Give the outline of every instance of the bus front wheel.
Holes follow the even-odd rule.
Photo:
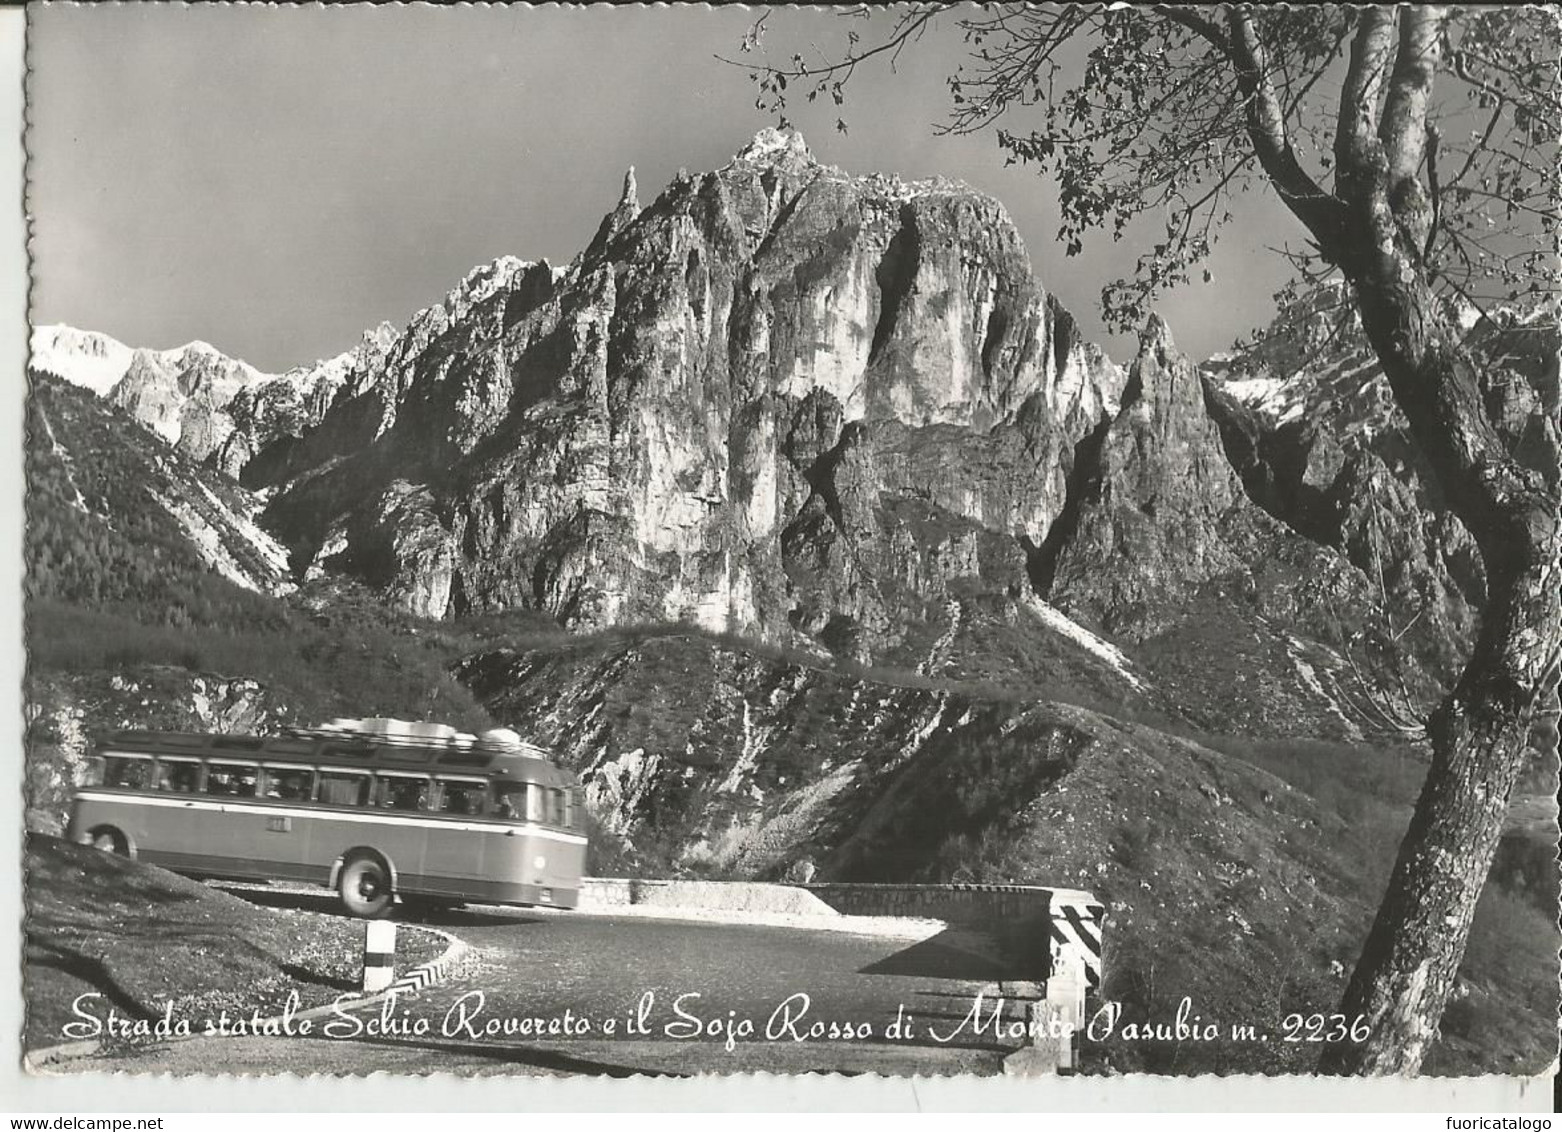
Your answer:
[[[389,871],[381,860],[374,856],[362,855],[350,859],[343,865],[338,881],[338,892],[344,906],[350,914],[361,918],[372,919],[381,918],[389,913],[394,899]]]

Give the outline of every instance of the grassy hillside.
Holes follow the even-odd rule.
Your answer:
[[[32,1049],[78,1038],[61,1028],[81,1020],[70,1009],[80,995],[97,994],[82,1007],[100,1020],[112,1009],[121,1020],[157,1020],[171,1004],[174,1019],[188,1019],[198,1033],[207,1018],[265,1016],[279,1011],[293,991],[305,1007],[333,1000],[339,993],[358,989],[363,927],[344,918],[284,909],[262,909],[235,897],[161,870],[51,838],[30,836],[25,857],[26,897],[24,972],[25,1041]],[[418,933],[405,933],[397,962],[410,967],[437,954],[437,941]]]

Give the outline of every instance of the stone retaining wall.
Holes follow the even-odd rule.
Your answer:
[[[605,910],[633,906],[700,911],[775,915],[881,917],[940,920],[953,927],[981,932],[993,940],[1004,957],[1015,965],[1016,976],[1046,980],[1057,945],[1078,950],[1080,936],[1063,918],[1065,908],[1100,910],[1095,897],[1086,891],[1003,884],[883,884],[827,883],[793,884],[732,881],[641,880],[621,878],[584,878],[580,906],[584,910]],[[1101,956],[1081,953],[1080,959],[1098,980]]]
[[[580,906],[585,911],[629,906],[792,915],[829,916],[841,914],[827,903],[798,886],[753,882],[642,880],[618,878],[583,878]]]
[[[1030,1005],[1043,1021],[1063,1019],[1077,1032],[1084,1019],[1087,996],[1101,987],[1103,909],[1091,892],[1007,884],[955,884],[779,883],[583,878],[580,906],[585,911],[638,906],[690,911],[835,917],[886,918],[941,921],[953,930],[936,938],[976,931],[997,945],[1000,960],[1012,970],[1007,978],[1046,984],[1045,999]],[[1018,1052],[1004,1065],[1007,1073],[1052,1073],[1075,1068],[1074,1039],[1044,1041]]]
[[[1097,903],[1089,892],[1021,885],[987,884],[886,884],[814,883],[800,886],[843,915],[887,915],[934,918],[962,926],[989,928],[1000,922],[1049,917],[1054,902],[1087,905]]]
[[[1063,906],[1092,907],[1098,903],[1092,894],[1079,890],[1045,888],[1036,886],[995,884],[883,884],[820,883],[801,886],[829,906],[844,915],[921,917],[941,920],[953,926],[980,930],[992,938],[1019,974],[1044,981],[1051,970],[1053,950],[1050,925]],[[1099,957],[1093,964],[1099,970]]]

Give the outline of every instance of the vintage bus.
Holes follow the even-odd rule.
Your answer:
[[[348,912],[367,919],[388,915],[396,897],[408,903],[447,904],[474,902],[570,908],[576,905],[587,850],[580,787],[543,752],[504,728],[474,736],[444,725],[374,719],[337,721],[322,729],[289,731],[278,737],[123,730],[98,740],[89,783],[76,790],[68,832],[72,840],[191,875],[238,879],[323,883],[335,889]]]

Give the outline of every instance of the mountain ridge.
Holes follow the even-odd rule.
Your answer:
[[[1424,474],[1397,476],[1417,458],[1388,398],[1324,295],[1289,310],[1247,350],[1194,367],[1154,318],[1130,367],[1111,362],[1044,288],[1001,203],[954,181],[853,174],[819,163],[795,131],[764,130],[715,172],[679,175],[644,204],[632,169],[593,239],[564,267],[504,255],[477,267],[399,330],[383,323],[342,355],[280,375],[263,375],[196,342],[161,356],[56,326],[36,368],[73,346],[90,364],[77,376],[182,450],[254,491],[263,525],[286,545],[291,582],[353,576],[408,613],[438,620],[527,610],[574,629],[681,620],[850,660],[986,678],[997,657],[1035,646],[1036,607],[1073,619],[1057,632],[1103,635],[1143,682],[1229,719],[1240,698],[1207,681],[1196,691],[1179,656],[1219,622],[1261,668],[1303,690],[1267,703],[1286,727],[1358,730],[1361,672],[1375,641],[1406,639],[1414,700],[1428,701],[1456,668],[1482,595],[1479,559]],[[1535,405],[1510,391],[1510,416],[1521,433]],[[1385,563],[1382,532],[1402,532],[1408,551]],[[1555,402],[1543,373],[1524,386]],[[105,389],[105,375],[128,356],[125,375]]]

